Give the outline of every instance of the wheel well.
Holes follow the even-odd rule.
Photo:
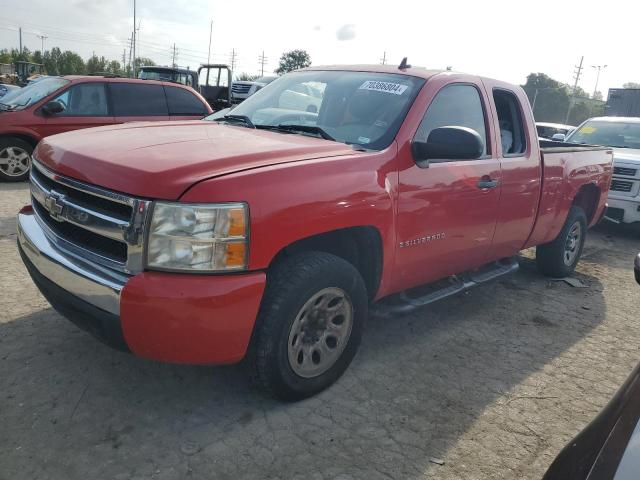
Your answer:
[[[587,223],[591,224],[600,200],[601,191],[599,187],[593,184],[589,184],[582,186],[576,195],[572,203],[572,205],[580,207],[584,211],[587,218]]]
[[[335,255],[345,260],[353,265],[363,277],[370,300],[374,298],[379,286],[382,270],[382,242],[379,232],[375,227],[367,226],[360,227],[353,227],[326,232],[299,240],[285,247],[273,258],[270,267],[283,258],[306,251],[321,251]]]
[[[15,138],[17,138],[26,142],[30,144],[35,149],[36,146],[38,142],[38,140],[37,140],[31,136],[24,134],[15,134],[11,133],[13,134],[7,134],[0,136],[0,139]]]

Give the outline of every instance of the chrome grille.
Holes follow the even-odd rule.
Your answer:
[[[633,177],[637,174],[637,169],[622,167],[614,167],[613,170],[613,174],[616,175],[625,176],[629,176]]]
[[[59,248],[68,253],[116,270],[132,274],[141,271],[143,267],[144,227],[151,202],[83,183],[55,173],[34,159],[31,175],[31,195],[36,217],[51,241]]]
[[[242,84],[234,83],[232,86],[232,92],[238,94],[244,94],[248,93],[252,85],[250,84]]]
[[[615,191],[625,192],[629,192],[632,190],[633,184],[631,181],[625,181],[616,179],[612,179],[610,190]]]

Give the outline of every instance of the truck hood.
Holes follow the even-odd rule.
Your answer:
[[[614,162],[617,161],[640,164],[640,150],[638,149],[618,148],[614,148]]]
[[[355,154],[348,145],[307,136],[250,129],[239,126],[231,126],[208,121],[178,121],[174,122],[140,122],[75,131],[48,137],[40,142],[34,154],[35,158],[55,172],[84,182],[140,197],[176,200],[193,184],[205,179],[239,171],[283,163],[327,157]]]

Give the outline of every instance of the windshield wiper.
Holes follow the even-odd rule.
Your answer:
[[[229,114],[213,120],[216,121],[221,121],[225,120],[230,121],[228,120],[235,121],[239,121],[245,125],[249,128],[255,129],[256,127],[248,116],[244,115],[239,115]]]
[[[295,133],[296,131],[308,133],[315,134],[326,140],[337,141],[333,137],[320,127],[312,125],[304,125],[280,124],[278,125],[260,125],[256,128],[272,129],[275,130],[279,130],[288,132]]]

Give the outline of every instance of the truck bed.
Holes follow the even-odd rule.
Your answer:
[[[570,143],[559,141],[541,139],[539,140],[540,148],[543,153],[560,153],[575,152],[588,151],[611,150],[611,147],[595,145]]]

